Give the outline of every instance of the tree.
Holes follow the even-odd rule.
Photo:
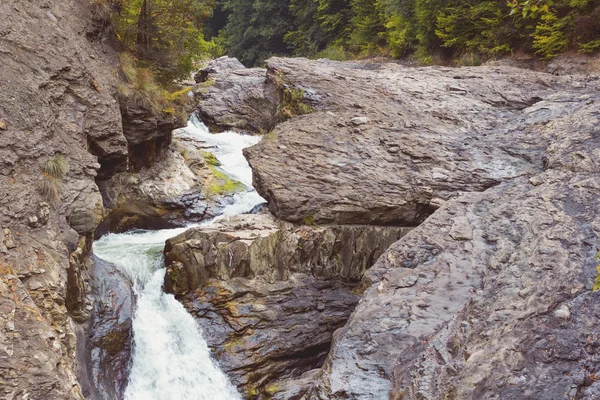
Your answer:
[[[212,0],[113,0],[119,1],[119,5],[112,17],[115,32],[126,49],[134,53],[142,64],[154,67],[161,81],[168,81],[187,78],[194,66],[194,62],[211,52],[214,46],[205,41],[202,29],[203,25],[211,15],[213,5]]]

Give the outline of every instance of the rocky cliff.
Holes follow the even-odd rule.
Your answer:
[[[138,110],[116,101],[119,63],[106,22],[96,20],[88,2],[32,0],[22,1],[6,0],[0,4],[0,168],[0,334],[0,397],[8,399],[47,399],[94,398],[92,386],[115,385],[113,374],[79,385],[76,378],[76,333],[82,341],[90,339],[94,342],[88,350],[107,345],[101,336],[110,333],[106,322],[103,333],[86,331],[91,313],[97,314],[92,325],[102,325],[102,316],[97,313],[98,296],[108,290],[90,289],[88,282],[92,274],[90,254],[93,233],[106,214],[106,206],[96,181],[109,179],[116,174],[150,165],[163,157],[170,142],[172,128],[181,122],[164,120],[163,116]]]
[[[347,323],[335,332],[331,349],[322,367],[279,383],[270,393],[276,398],[334,399],[543,398],[592,398],[597,396],[597,295],[591,291],[597,274],[595,258],[600,238],[600,222],[596,205],[600,190],[600,136],[597,107],[600,96],[600,77],[592,73],[559,76],[500,65],[455,69],[439,67],[409,68],[393,64],[353,63],[274,58],[268,61],[263,87],[280,88],[276,109],[294,110],[261,143],[245,152],[254,172],[254,185],[278,218],[294,222],[419,226],[390,247],[364,275],[360,286],[367,288]],[[220,298],[219,291],[201,296]],[[282,121],[282,115],[274,112],[272,118]],[[202,112],[211,112],[201,103]]]

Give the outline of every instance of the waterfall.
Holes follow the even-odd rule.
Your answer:
[[[212,358],[208,346],[196,321],[172,295],[165,294],[162,288],[165,272],[163,253],[164,244],[167,239],[184,232],[187,228],[134,232],[106,235],[94,243],[94,251],[97,256],[114,264],[132,280],[137,299],[137,305],[133,320],[133,349],[131,373],[125,395],[125,400],[232,400],[242,398]],[[253,190],[251,170],[242,154],[242,149],[258,142],[261,138],[230,132],[211,134],[203,123],[192,117],[186,128],[175,131],[175,137],[182,136],[212,145],[210,150],[218,159],[224,172],[248,187],[247,191],[235,195],[233,203],[225,207],[221,217],[246,212],[265,201]]]

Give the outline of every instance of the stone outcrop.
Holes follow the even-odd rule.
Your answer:
[[[173,293],[183,295],[207,284],[211,279],[228,280],[235,277],[251,278],[260,277],[269,282],[286,280],[295,273],[309,274],[318,279],[338,278],[348,282],[358,282],[364,273],[388,247],[409,230],[405,228],[368,226],[325,226],[321,227],[301,226],[276,221],[268,214],[248,214],[228,218],[207,228],[193,228],[167,241],[165,249],[165,261],[167,265],[166,288]]]
[[[110,232],[123,232],[133,229],[161,229],[185,226],[192,222],[197,222],[215,217],[221,208],[231,201],[231,193],[211,193],[206,183],[214,178],[214,166],[208,163],[218,162],[208,153],[209,145],[197,140],[192,140],[176,130],[173,139],[172,145],[165,151],[161,159],[149,167],[144,167],[138,172],[132,171],[117,174],[108,180],[98,182],[107,213],[95,232],[96,238]]]
[[[297,381],[289,388],[279,381],[298,376],[321,365],[328,351],[333,331],[342,326],[356,305],[360,289],[357,284],[364,273],[387,247],[411,229],[406,228],[366,226],[300,226],[275,220],[269,214],[248,214],[228,218],[208,227],[193,228],[166,242],[165,253],[167,272],[165,279],[165,289],[180,296],[183,303],[203,328],[207,340],[221,366],[249,398],[263,398],[299,390]]]
[[[128,153],[130,170],[138,171],[143,167],[150,167],[162,158],[164,158],[168,148],[172,141],[172,131],[185,125],[187,121],[176,114],[161,113],[146,107],[137,106],[130,101],[123,101],[121,108],[123,123],[123,131],[128,143]]]
[[[347,323],[335,332],[328,357],[321,369],[284,377],[260,389],[260,397],[318,399],[393,399],[592,398],[599,395],[597,360],[597,295],[591,291],[597,275],[595,256],[600,243],[600,221],[596,205],[600,189],[600,142],[597,107],[600,97],[600,79],[594,66],[557,59],[559,72],[541,73],[498,64],[474,68],[408,68],[393,64],[353,63],[275,58],[267,61],[267,81],[285,88],[313,111],[279,124],[260,144],[244,151],[254,171],[254,186],[269,202],[269,209],[281,220],[341,224],[399,224],[419,226],[391,246],[365,274],[358,287],[367,288]],[[196,290],[196,301],[187,305],[199,316],[213,320],[219,314],[205,305],[235,298],[230,287],[241,278],[234,278],[211,291],[209,286]],[[252,315],[238,306],[225,320]],[[565,75],[574,68],[587,75]],[[247,290],[241,300],[256,295]]]
[[[486,67],[453,69],[437,67],[415,69],[393,64],[338,63],[326,60],[284,59],[273,58],[267,62],[269,74],[302,92],[315,111],[278,125],[266,140],[245,152],[254,172],[254,184],[260,194],[269,201],[269,208],[279,218],[294,221],[310,218],[323,223],[359,223],[415,225],[421,222],[444,202],[464,192],[484,190],[512,178],[539,172],[544,168],[543,149],[549,145],[547,139],[527,127],[545,120],[542,98],[559,104],[565,97],[557,93],[570,87],[576,100],[576,86],[586,86],[586,81],[506,67]]]
[[[222,57],[213,61],[196,74],[196,80],[202,83],[195,89],[194,93],[199,102],[196,112],[199,117],[212,131],[217,132],[231,129],[258,133],[270,131],[275,125],[277,121],[276,116],[278,101],[277,89],[268,83],[265,78],[266,70],[261,68],[246,68],[234,58]]]
[[[594,260],[600,235],[600,217],[595,210],[595,200],[600,192],[598,174],[549,171],[531,179],[521,178],[481,193],[467,194],[446,204],[424,223],[391,247],[364,278],[372,283],[346,326],[336,332],[331,353],[321,373],[320,382],[308,398],[348,398],[377,399],[387,397],[398,399],[478,398],[591,398],[599,392],[594,377],[597,372],[597,294],[590,292],[597,273]]]

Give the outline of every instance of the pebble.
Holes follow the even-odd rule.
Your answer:
[[[570,318],[570,312],[569,308],[565,305],[562,306],[554,312],[555,317],[560,319],[564,319],[566,320]]]

